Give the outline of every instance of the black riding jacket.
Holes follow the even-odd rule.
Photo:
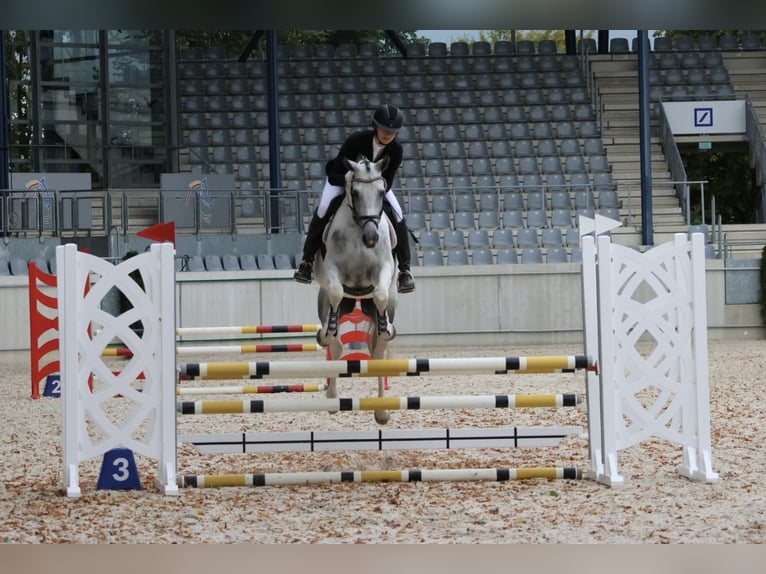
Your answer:
[[[326,173],[330,184],[341,187],[345,186],[345,175],[349,169],[343,163],[344,157],[354,161],[361,155],[372,161],[376,161],[388,154],[389,160],[388,164],[382,174],[387,183],[386,190],[391,189],[396,172],[402,161],[403,153],[402,145],[395,139],[383,148],[379,157],[372,158],[374,130],[362,130],[350,134],[343,143],[336,157],[328,161],[326,165]]]

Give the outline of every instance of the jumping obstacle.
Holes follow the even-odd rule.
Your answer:
[[[286,400],[272,399],[266,400],[224,401],[187,401],[176,404],[176,411],[181,414],[223,414],[326,411],[411,410],[452,409],[530,408],[579,406],[583,400],[578,394],[533,394],[531,395],[506,395],[391,397],[294,399]]]
[[[582,283],[585,342],[585,370],[588,415],[589,469],[582,475],[612,487],[624,484],[617,465],[618,451],[655,436],[682,445],[683,460],[679,473],[693,480],[711,482],[719,479],[712,467],[708,402],[704,245],[701,235],[678,234],[673,242],[642,253],[611,243],[608,237],[583,237]],[[172,387],[161,382],[173,377],[175,369],[174,336],[174,282],[172,248],[164,244],[129,260],[132,266],[111,275],[125,278],[140,265],[142,276],[151,280],[145,299],[136,301],[145,307],[154,338],[148,352],[143,346],[133,359],[148,373],[147,386],[130,420],[121,424],[103,426],[84,415],[98,408],[98,397],[84,391],[89,364],[102,359],[86,347],[81,353],[75,344],[93,312],[72,281],[59,295],[59,307],[66,311],[62,317],[62,393],[64,412],[64,486],[68,495],[79,496],[78,462],[103,453],[117,442],[157,460],[158,487],[167,494],[176,494],[180,485],[306,484],[316,482],[394,480],[466,480],[482,476],[497,481],[499,471],[478,469],[257,474],[179,477],[176,470],[176,403]],[[57,248],[57,266],[66,276],[81,277],[91,272],[105,276],[99,259],[77,252],[73,244]],[[503,478],[578,476],[578,470],[544,469],[500,469]],[[572,364],[561,365],[546,358],[542,364],[527,360],[525,373],[573,370]],[[390,372],[390,365],[359,361],[357,370],[373,376]],[[637,347],[644,333],[658,344],[645,358]],[[86,424],[94,424],[105,436],[101,444],[91,444]],[[404,375],[432,372],[411,367],[408,359],[393,370]],[[279,363],[267,363],[262,377],[283,370]],[[242,378],[252,376],[250,364],[234,369]],[[127,332],[135,317],[122,317],[124,325],[113,327]],[[519,368],[504,364],[493,369],[507,373]],[[137,428],[150,428],[149,437],[137,437]],[[327,373],[313,371],[311,376],[324,377]],[[196,366],[199,375],[209,368]],[[123,388],[118,380],[114,391]],[[114,281],[103,288],[114,288]]]
[[[330,484],[346,482],[361,483],[384,482],[430,482],[461,481],[504,481],[542,478],[550,480],[559,479],[582,479],[582,473],[579,469],[570,467],[532,467],[521,469],[504,468],[488,469],[448,469],[426,470],[417,469],[400,470],[318,472],[288,473],[227,474],[217,475],[187,475],[178,477],[179,487],[211,488],[218,487],[244,487]]]
[[[442,449],[447,450],[473,448],[522,448],[555,446],[568,436],[582,434],[582,428],[578,426],[559,427],[508,427],[474,428],[388,429],[349,431],[300,431],[257,433],[192,434],[179,436],[179,442],[193,444],[201,453],[212,454],[294,452],[321,452],[350,450],[369,451]]]
[[[340,317],[336,336],[341,345],[341,350],[338,357],[333,357],[332,347],[328,346],[326,352],[326,359],[331,360],[335,359],[342,360],[369,360],[373,358],[369,352],[371,340],[371,331],[374,326],[373,320],[361,309],[361,299],[357,299],[353,310]],[[391,388],[387,377],[383,377],[383,389],[387,391]],[[327,384],[331,385],[331,379],[327,379]]]
[[[58,297],[46,293],[41,286],[53,288],[57,288],[57,276],[41,271],[32,261],[29,265],[30,352],[31,398],[36,399],[41,398],[40,385],[47,377],[60,373],[60,362],[55,356],[59,350],[58,315]],[[177,355],[214,354],[288,353],[321,351],[321,347],[317,343],[285,344],[202,345],[176,346]],[[196,335],[278,334],[291,333],[316,333],[321,326],[317,324],[297,324],[293,325],[268,325],[176,328],[177,337]],[[132,358],[133,354],[130,348],[123,346],[104,348],[101,353],[102,357]],[[84,289],[86,294],[91,283],[84,281]],[[89,336],[94,335],[89,328]],[[93,384],[92,378],[90,384],[92,390]],[[120,373],[113,371],[115,375]]]
[[[199,387],[177,387],[176,395],[224,394],[268,394],[302,392],[318,392],[326,390],[327,385],[323,383],[316,384],[271,385],[239,386]]]
[[[315,343],[309,343],[297,344],[256,344],[234,345],[224,345],[176,346],[176,354],[181,355],[214,354],[236,354],[269,353],[313,352],[320,351],[321,347]],[[123,357],[128,358],[133,356],[129,348],[125,347],[113,347],[102,350],[102,356],[107,357]]]
[[[315,333],[322,327],[317,324],[299,324],[295,325],[279,325],[269,326],[265,325],[255,326],[232,326],[210,327],[190,327],[176,328],[176,335],[180,337],[191,335],[207,335],[218,336],[222,335],[253,334],[301,333]]]
[[[203,380],[246,378],[261,379],[265,378],[348,377],[411,376],[447,374],[489,374],[570,372],[583,369],[596,370],[598,366],[592,357],[584,355],[564,356],[469,358],[444,358],[301,361],[282,362],[270,361],[248,362],[180,363],[177,369],[181,375]]]
[[[57,312],[58,306],[57,298],[44,292],[40,285],[55,288],[57,284],[56,276],[40,270],[34,262],[30,262],[28,266],[28,282],[30,325],[30,359],[31,399],[39,399],[41,395],[40,390],[41,382],[60,372],[60,362],[56,355],[59,351],[58,320]],[[86,281],[84,288],[86,294],[90,285]],[[92,390],[93,382],[91,378],[88,384]]]

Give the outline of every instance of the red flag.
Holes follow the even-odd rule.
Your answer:
[[[166,223],[160,223],[156,224],[137,232],[137,236],[146,238],[153,241],[162,242],[172,242],[175,248],[175,227],[174,220]]]

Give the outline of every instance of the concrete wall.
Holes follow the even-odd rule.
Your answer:
[[[582,341],[581,293],[579,266],[574,264],[520,264],[467,267],[415,268],[417,288],[414,293],[402,295],[395,322],[398,332],[397,340],[412,345],[455,344],[491,344],[514,345],[577,343]],[[177,327],[241,325],[316,323],[316,285],[306,286],[292,281],[292,271],[255,272],[177,273]],[[708,322],[710,338],[763,338],[766,334],[761,323],[759,304],[726,304],[726,274],[721,260],[708,260],[707,264]],[[0,362],[27,358],[29,347],[29,314],[28,281],[27,277],[0,277],[0,315],[3,327],[0,331]]]

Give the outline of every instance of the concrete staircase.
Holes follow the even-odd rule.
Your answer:
[[[591,55],[591,71],[602,115],[602,135],[615,180],[618,184],[618,192],[623,202],[623,212],[627,214],[640,244],[641,210],[640,197],[640,153],[637,55],[633,54]],[[673,234],[687,230],[680,203],[673,188],[665,155],[660,142],[657,120],[652,120],[650,154],[651,159],[654,242],[658,244],[672,239]],[[766,70],[766,55],[746,52],[724,53],[724,62],[729,70],[732,83],[739,98],[748,93],[762,122],[766,122],[766,84],[762,81]],[[740,258],[759,258],[766,239],[766,224],[721,226],[721,234],[728,247],[726,256]],[[634,240],[627,233],[624,239],[632,245]],[[712,242],[717,243],[719,237],[712,237]]]

